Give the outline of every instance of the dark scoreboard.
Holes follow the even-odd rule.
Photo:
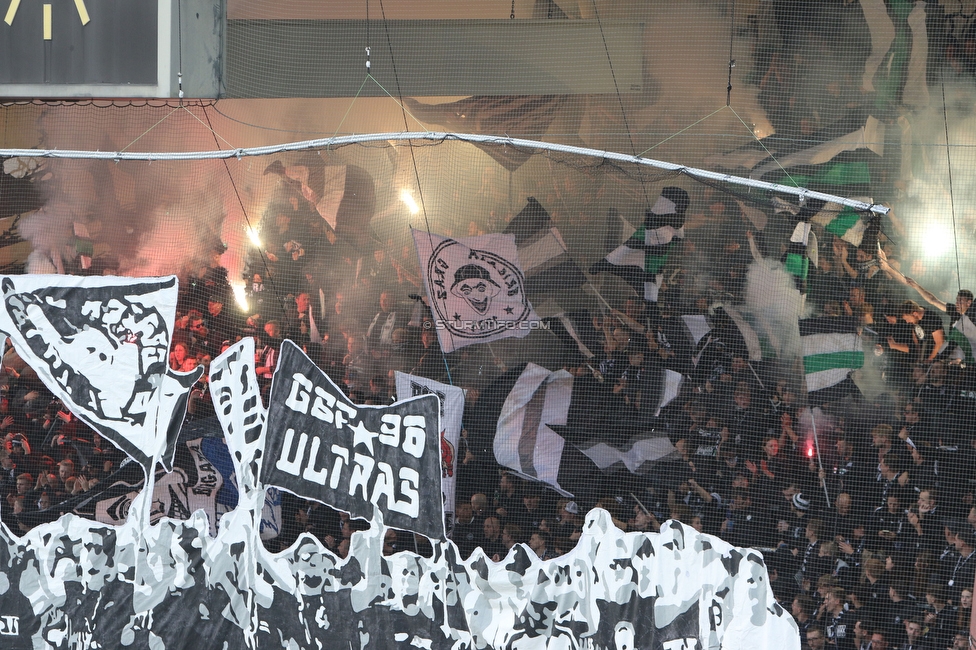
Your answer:
[[[225,12],[222,0],[0,0],[0,98],[71,98],[178,97],[181,83],[186,97],[216,97],[219,89],[221,43]]]

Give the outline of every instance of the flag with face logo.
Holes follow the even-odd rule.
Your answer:
[[[423,282],[434,321],[423,326],[436,329],[440,345],[445,354],[474,343],[487,343],[509,337],[523,338],[541,325],[527,296],[525,274],[520,266],[515,236],[511,234],[494,234],[458,239],[454,239],[415,229],[413,233],[418,253]]]
[[[157,278],[87,277],[48,275],[0,276],[2,299],[0,310],[0,332],[7,334],[20,357],[34,369],[47,388],[78,417],[140,463],[149,472],[157,459],[169,470],[186,407],[189,388],[202,376],[202,366],[189,373],[175,373],[169,369],[168,358],[174,320],[178,287],[176,277]]]

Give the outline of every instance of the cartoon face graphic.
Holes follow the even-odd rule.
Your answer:
[[[475,264],[468,264],[457,269],[451,291],[454,295],[464,299],[480,314],[485,314],[488,310],[492,300],[501,290],[498,284],[491,279],[489,271],[483,267]]]
[[[140,424],[146,421],[147,411],[156,387],[151,375],[165,370],[169,337],[168,329],[161,314],[149,304],[123,300],[104,291],[88,290],[88,295],[18,292],[8,279],[3,286],[7,310],[14,323],[23,331],[27,344],[49,365],[51,376],[76,404],[88,410],[98,419]]]
[[[433,317],[437,322],[437,335],[442,349],[449,351],[477,341],[509,336],[525,337],[531,328],[521,326],[524,321],[536,319],[525,293],[525,278],[518,265],[514,235],[492,235],[473,238],[463,241],[441,238],[428,256],[426,252],[433,242],[433,237],[416,239],[418,250],[427,258],[425,282]]]

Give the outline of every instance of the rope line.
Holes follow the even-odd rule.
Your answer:
[[[954,204],[954,198],[951,163],[951,153],[949,137],[947,111],[944,80],[942,81],[942,96],[943,102],[944,124],[946,143],[947,175],[949,188],[951,216],[953,232],[953,239],[957,271],[957,281],[960,289],[962,288],[961,281],[961,270],[956,227],[956,218]]]
[[[769,156],[778,165],[780,169],[795,186],[796,182],[786,169],[779,161],[772,152],[769,151],[764,142],[753,133],[753,136],[763,149]],[[753,131],[730,105],[729,108],[741,123],[751,132]]]
[[[594,14],[596,17],[608,63],[609,68],[625,129],[627,133],[631,148],[632,153],[637,154],[636,145],[634,141],[633,133],[629,125],[626,111],[624,106],[616,77],[612,59],[607,42],[596,2],[596,0],[592,0]],[[650,209],[650,200],[643,177],[639,174],[639,180],[645,200],[645,205]]]
[[[397,95],[395,99],[400,107],[405,130],[409,128],[407,117],[408,114],[404,105],[403,96],[396,65],[396,59],[389,30],[389,25],[385,13],[384,0],[379,0],[384,29],[390,54],[392,69],[396,86]],[[410,146],[409,151],[422,213],[431,250],[435,248],[433,242],[431,229],[418,167],[414,149]],[[444,364],[449,384],[454,385],[446,355],[441,348],[441,357]],[[383,88],[378,82],[379,87]]]
[[[859,210],[888,215],[890,208],[884,205],[866,202],[799,187],[774,183],[691,167],[685,165],[603,150],[502,136],[449,132],[391,132],[386,133],[360,134],[277,144],[258,147],[190,152],[113,152],[47,149],[0,149],[0,157],[30,157],[60,159],[84,159],[150,161],[221,160],[251,156],[266,156],[288,152],[335,148],[352,144],[400,142],[415,140],[440,142],[455,141],[476,144],[496,144],[541,151],[551,151],[649,167],[686,175],[692,178],[745,186],[785,194],[836,203]]]
[[[161,118],[155,123],[138,136],[122,149],[123,152],[133,145],[157,127],[175,113],[182,108],[178,106],[172,109],[168,114]]]

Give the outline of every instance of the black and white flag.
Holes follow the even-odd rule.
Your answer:
[[[216,507],[216,495],[221,489],[223,480],[220,474],[201,450],[201,439],[187,441],[180,449],[175,466],[171,472],[157,471],[152,487],[153,495],[149,523],[155,526],[164,516],[179,520],[188,518],[192,512],[201,511],[207,516],[210,536],[216,536],[219,516]],[[119,527],[126,522],[130,508],[137,495],[145,488],[146,480],[137,474],[138,468],[131,472],[120,471],[114,481],[94,497],[94,520]]]
[[[525,276],[520,266],[514,235],[492,234],[455,240],[415,229],[414,238],[419,257],[422,277],[434,320],[431,326],[436,328],[440,345],[445,354],[474,343],[487,343],[509,337],[523,338],[541,325],[527,297]]]
[[[528,197],[524,208],[512,218],[505,230],[506,234],[515,235],[519,261],[526,277],[526,290],[531,299],[541,304],[547,294],[562,288],[576,289],[587,281],[582,271],[570,256],[562,236],[544,207],[533,197]]]
[[[749,361],[762,361],[762,344],[756,331],[742,315],[732,307],[727,305],[716,305],[710,318],[702,314],[682,315],[681,319],[690,342],[695,351],[692,360],[694,366],[698,364],[707,348],[718,343],[730,353],[741,356]]]
[[[7,334],[20,357],[37,372],[39,379],[78,417],[150,471],[155,458],[168,470],[172,469],[172,457],[185,411],[189,388],[201,377],[203,367],[189,373],[175,373],[169,369],[168,356],[176,308],[178,286],[176,277],[141,279],[117,277],[86,277],[51,275],[0,276],[3,304],[0,314],[0,331]]]
[[[253,338],[247,337],[232,345],[211,362],[209,384],[217,418],[220,422],[232,458],[237,479],[243,489],[256,489],[262,461],[262,436],[267,415],[262,400],[255,372],[255,343]]]
[[[441,481],[439,404],[436,396],[430,394],[406,399],[389,406],[362,406],[353,404],[342,392],[293,342],[285,340],[282,345],[280,359],[273,381],[266,430],[265,459],[261,472],[261,483],[278,487],[302,497],[316,500],[345,511],[356,517],[373,518],[374,508],[379,508],[386,525],[419,533],[432,538],[445,537]]]
[[[625,426],[622,414],[604,401],[596,405],[585,397],[589,391],[584,377],[575,377],[565,370],[551,371],[530,362],[520,370],[516,367],[501,377],[481,395],[475,409],[479,417],[496,423],[492,444],[496,462],[526,478],[545,483],[561,492],[579,497],[593,488],[603,472],[610,472],[622,467],[632,473],[647,473],[658,463],[672,458],[676,452],[666,435],[649,427],[632,436],[621,436],[620,432]],[[663,408],[677,395],[682,379],[681,373],[657,367],[661,379],[655,383],[650,409]]]
[[[566,370],[552,372],[540,366],[529,363],[513,387],[505,401],[498,421],[494,443],[494,454],[499,464],[560,489],[559,473],[565,441],[562,436],[551,429],[549,425],[563,425],[567,423],[573,386],[573,376]]]

